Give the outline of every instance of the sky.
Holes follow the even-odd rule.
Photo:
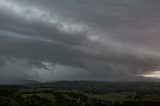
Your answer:
[[[23,80],[33,80],[45,82],[64,80],[89,80],[112,81],[160,81],[160,41],[160,16],[159,12],[160,8],[160,0],[0,0],[0,83],[12,83],[19,82]]]

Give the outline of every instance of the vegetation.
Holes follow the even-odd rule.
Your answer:
[[[75,84],[76,83],[77,87],[74,87],[74,85],[70,84],[72,82],[59,82],[59,85],[58,83],[42,84],[34,85],[12,86],[0,86],[0,106],[160,106],[160,84],[158,83],[134,83],[130,84],[126,83],[93,83],[88,82],[86,86],[85,82],[86,83],[85,81],[83,86],[83,82],[74,82]],[[140,86],[135,86],[135,85],[139,85]]]

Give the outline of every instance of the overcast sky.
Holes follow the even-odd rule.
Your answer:
[[[148,78],[150,74],[154,77],[160,77],[152,75],[156,72],[160,70],[160,15],[160,0],[0,0],[0,83],[7,83],[25,80],[49,81],[66,80],[93,80],[116,81],[149,81],[153,78]]]

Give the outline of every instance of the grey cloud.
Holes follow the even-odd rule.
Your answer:
[[[125,78],[129,80],[129,78],[137,80],[137,75],[141,75],[151,71],[158,70],[160,58],[159,51],[159,32],[158,30],[160,25],[159,23],[160,15],[158,13],[160,1],[156,0],[155,1],[149,0],[102,0],[101,2],[97,0],[66,0],[68,1],[60,0],[36,0],[32,1],[16,0],[7,0],[5,1],[0,1],[0,56],[5,57],[4,60],[0,59],[0,67],[6,66],[6,69],[0,73],[10,73],[10,67],[13,63],[8,64],[6,58],[14,58],[18,61],[27,59],[30,62],[24,63],[29,65],[21,67],[21,63],[20,62],[16,62],[22,72],[27,72],[25,68],[30,67],[37,67],[28,72],[27,75],[31,75],[33,80],[35,77],[35,73],[38,73],[38,70],[43,70],[37,80],[50,80],[45,78],[42,78],[43,74],[52,75],[55,77],[53,73],[47,73],[48,67],[40,62],[45,61],[54,64],[58,64],[62,67],[64,65],[68,67],[73,67],[73,69],[67,68],[66,73],[63,71],[58,71],[65,74],[70,70],[74,70],[76,72],[70,71],[70,74],[77,73],[80,75],[75,74],[74,79],[79,79],[80,76],[84,76],[90,79],[116,80]],[[59,80],[61,79],[52,78],[48,77],[52,80]],[[90,75],[85,76],[88,72]],[[26,79],[31,77],[25,76]],[[63,79],[63,75],[61,74],[61,78]],[[82,69],[80,72],[78,68]],[[68,76],[64,79],[70,78]],[[17,75],[17,77],[22,75]]]
[[[90,80],[95,78],[91,76],[90,73],[80,68],[72,67],[64,65],[57,64],[53,64],[45,61],[36,61],[24,59],[9,58],[1,57],[0,60],[6,63],[4,65],[0,67],[0,83],[3,84],[10,84],[17,83],[17,84],[21,83],[25,83],[25,81],[30,80],[35,80],[43,82],[50,81],[67,80]]]

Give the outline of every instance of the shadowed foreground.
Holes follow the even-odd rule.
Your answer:
[[[160,83],[116,83],[94,82],[88,82],[74,81],[72,82],[58,82],[41,84],[14,86],[5,86],[7,85],[0,86],[0,106],[160,106]]]

